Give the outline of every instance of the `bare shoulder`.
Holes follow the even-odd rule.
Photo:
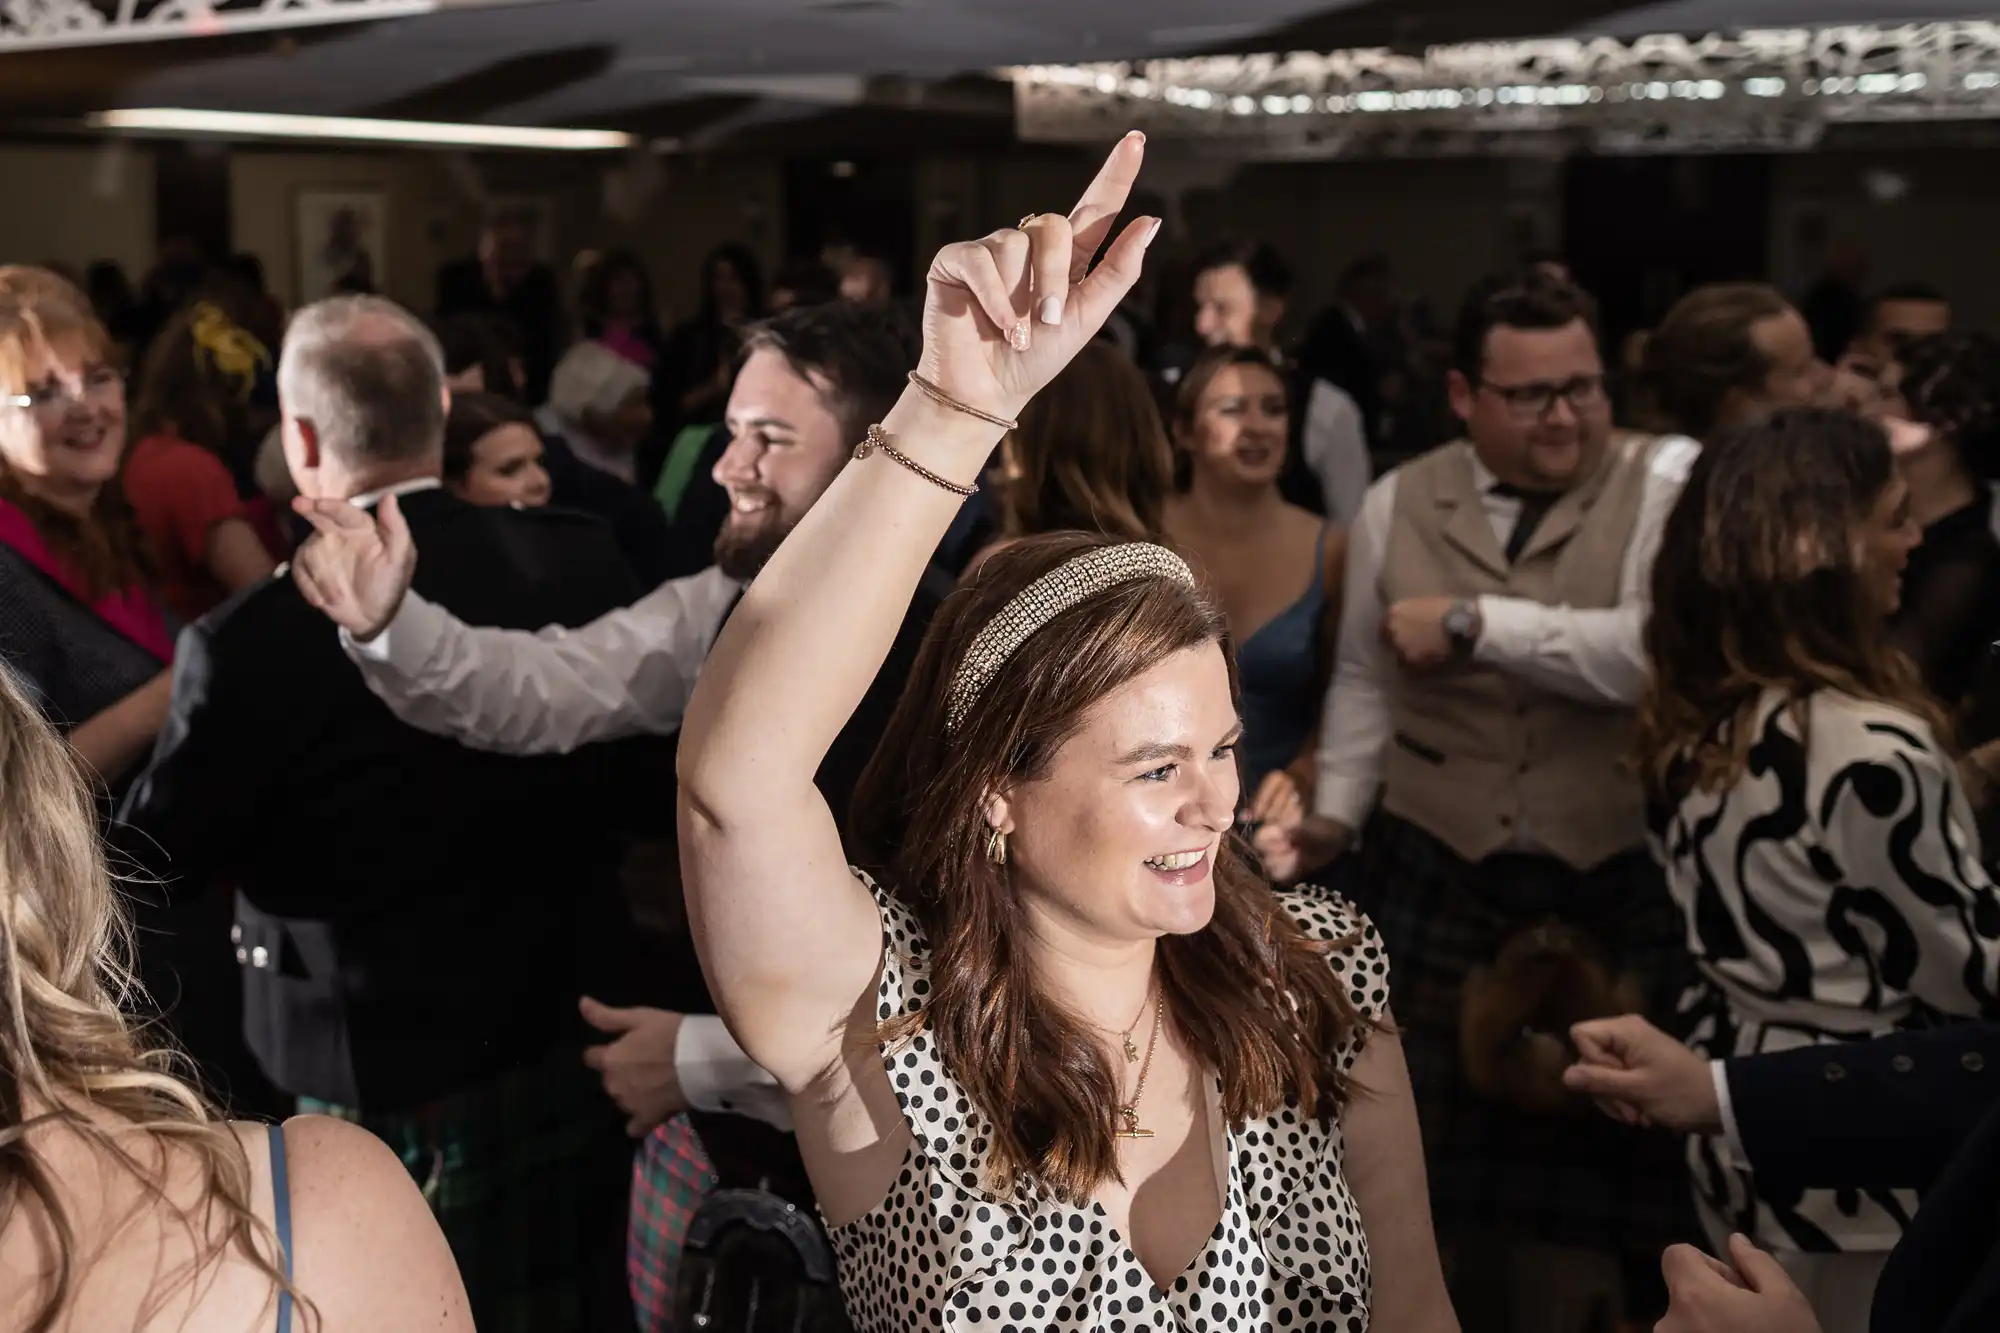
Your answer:
[[[390,1328],[416,1333],[470,1333],[472,1326],[465,1289],[443,1234],[410,1173],[385,1143],[358,1126],[329,1117],[303,1116],[286,1122],[284,1132],[291,1207],[295,1283],[302,1296],[318,1308],[324,1333],[365,1333]]]

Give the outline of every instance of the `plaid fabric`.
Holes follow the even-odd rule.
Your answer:
[[[626,1256],[630,1292],[641,1333],[673,1333],[675,1289],[685,1238],[696,1211],[718,1179],[701,1142],[684,1114],[673,1116],[649,1134],[633,1165]]]
[[[1389,949],[1396,981],[1393,1001],[1420,1115],[1437,1231],[1444,1236],[1496,1233],[1618,1254],[1634,1270],[1657,1272],[1658,1255],[1670,1243],[1699,1237],[1680,1140],[1661,1131],[1628,1129],[1593,1111],[1541,1117],[1480,1098],[1465,1080],[1458,1041],[1462,984],[1470,969],[1491,961],[1510,936],[1554,917],[1589,932],[1619,969],[1640,979],[1654,1021],[1671,1028],[1678,996],[1690,971],[1678,915],[1657,867],[1643,851],[1623,856],[1585,873],[1550,858],[1503,854],[1473,865],[1409,822],[1380,814],[1369,824],[1351,891],[1375,922]]]
[[[632,1151],[618,1112],[574,1049],[564,1046],[548,1057],[436,1102],[406,1111],[377,1113],[300,1098],[299,1113],[333,1115],[366,1128],[394,1149],[423,1191],[453,1250],[480,1333],[597,1333],[632,1329],[632,1311],[619,1262]]]

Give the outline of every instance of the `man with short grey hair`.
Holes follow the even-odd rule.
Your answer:
[[[589,749],[558,759],[516,759],[478,753],[403,725],[365,686],[329,625],[283,570],[186,630],[178,643],[172,706],[155,755],[122,809],[124,849],[176,892],[230,885],[237,893],[233,945],[243,973],[246,1041],[268,1076],[307,1109],[359,1121],[395,1148],[424,1185],[456,1254],[479,1327],[595,1331],[630,1326],[621,1255],[630,1155],[620,1116],[583,1063],[579,997],[618,982],[584,966],[586,936],[608,938],[624,911],[614,885],[621,844],[612,811],[631,810],[634,751]],[[374,297],[341,297],[305,309],[294,320],[279,372],[284,457],[303,497],[367,507],[392,494],[425,553],[415,585],[469,624],[518,628],[584,624],[639,594],[607,527],[583,515],[471,506],[440,487],[446,393],[436,340],[403,309]],[[648,760],[660,774],[671,770],[666,742]]]

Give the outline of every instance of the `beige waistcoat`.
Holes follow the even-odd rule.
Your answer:
[[[1387,690],[1393,730],[1384,771],[1383,808],[1426,829],[1468,860],[1477,861],[1514,843],[1518,824],[1534,844],[1579,870],[1644,843],[1643,803],[1638,779],[1629,764],[1635,716],[1629,708],[1588,704],[1547,693],[1490,665],[1469,661],[1427,671],[1395,670]],[[1509,566],[1476,486],[1469,443],[1443,446],[1401,467],[1380,579],[1384,606],[1410,597],[1499,595],[1583,610],[1615,607],[1623,565],[1639,511],[1655,439],[1620,435],[1611,441],[1599,470],[1552,506],[1518,559]]]

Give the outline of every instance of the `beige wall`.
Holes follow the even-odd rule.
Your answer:
[[[152,158],[144,152],[113,145],[85,147],[0,144],[0,185],[4,185],[9,202],[0,207],[0,263],[63,263],[79,270],[95,259],[119,261],[136,280],[150,264],[154,253],[154,175]]]
[[[235,248],[256,254],[263,260],[272,292],[289,306],[301,300],[296,215],[299,193],[312,188],[382,192],[386,199],[385,232],[377,258],[377,285],[384,295],[423,311],[431,306],[435,269],[441,261],[470,252],[483,207],[443,154],[237,151],[230,158],[232,235]]]
[[[1170,258],[1224,234],[1268,240],[1287,258],[1296,276],[1290,329],[1296,334],[1331,299],[1334,281],[1347,262],[1375,250],[1391,255],[1401,288],[1449,313],[1467,286],[1511,258],[1510,215],[1531,211],[1540,215],[1541,234],[1552,242],[1559,219],[1550,213],[1559,198],[1548,184],[1546,167],[1492,160],[1429,160],[1232,166],[1226,163],[1168,160],[1141,185],[1154,193],[1134,198],[1133,211],[1159,209],[1171,220],[1162,253]],[[1096,169],[1095,155],[1040,152],[974,162],[929,160],[919,168],[919,244],[927,253],[946,241],[1009,225],[1027,212],[1066,209]]]

